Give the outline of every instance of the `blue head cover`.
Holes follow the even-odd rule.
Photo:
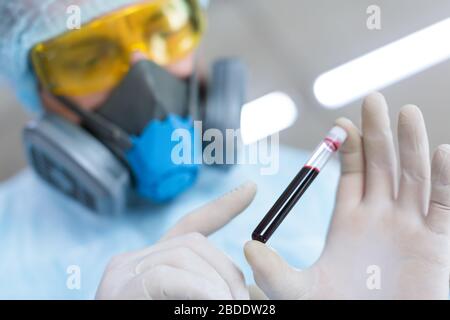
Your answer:
[[[157,119],[150,121],[140,136],[133,137],[133,147],[127,152],[126,157],[134,174],[136,189],[139,194],[156,202],[161,202],[169,200],[173,198],[190,187],[195,181],[198,173],[199,165],[194,163],[195,156],[198,151],[199,137],[195,136],[194,129],[192,125],[192,121],[189,117],[185,118],[170,113],[163,121]],[[186,157],[192,161],[184,163],[178,163],[174,157],[179,155],[173,153],[180,143],[191,148],[182,150],[191,153]],[[173,136],[174,130],[184,130],[185,133],[184,138],[188,137],[189,141],[178,141]]]
[[[50,39],[68,31],[67,21],[71,14],[68,8],[75,5],[79,7],[81,24],[91,21],[98,17],[118,9],[140,2],[136,0],[10,0],[1,0],[0,5],[0,33],[1,37],[0,46],[0,73],[14,88],[19,99],[29,111],[36,112],[42,111],[42,107],[38,92],[38,84],[29,62],[29,53],[31,48],[38,43]],[[201,5],[206,8],[208,0],[200,0]]]

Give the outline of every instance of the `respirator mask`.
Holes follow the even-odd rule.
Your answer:
[[[195,71],[187,79],[179,79],[165,69],[164,65],[177,60],[195,47],[199,40],[203,22],[200,8],[195,0],[162,0],[137,5],[101,18],[92,23],[34,47],[31,54],[33,68],[42,85],[71,112],[78,116],[80,124],[75,124],[55,114],[47,113],[29,123],[24,130],[24,140],[30,165],[43,179],[58,190],[95,212],[102,214],[117,214],[123,212],[131,197],[136,195],[154,202],[164,202],[174,198],[194,184],[200,164],[192,163],[175,164],[172,158],[174,147],[178,142],[173,140],[172,133],[179,128],[189,133],[190,155],[192,159],[202,152],[202,138],[194,131],[193,121],[201,121],[204,129],[214,128],[222,131],[239,128],[241,109],[245,101],[246,71],[242,63],[235,59],[222,59],[214,63],[208,82],[204,86],[200,85]],[[112,88],[108,99],[92,112],[88,112],[67,97],[85,95],[108,87]],[[148,59],[129,64],[129,55],[136,50],[147,54]],[[101,52],[97,67],[93,66],[92,58],[97,58]],[[131,33],[142,38],[130,37]],[[143,30],[153,30],[146,34]]]

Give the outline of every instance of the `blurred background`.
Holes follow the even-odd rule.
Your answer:
[[[211,0],[208,23],[208,31],[201,49],[202,66],[218,57],[232,55],[241,57],[250,67],[249,100],[278,89],[287,92],[298,105],[299,117],[295,124],[281,133],[281,142],[299,148],[309,149],[314,147],[337,117],[345,116],[359,124],[361,99],[337,109],[326,109],[318,103],[313,92],[313,85],[316,78],[324,72],[450,16],[450,0],[411,0],[339,0]],[[450,143],[450,59],[408,78],[382,89],[390,105],[391,116],[395,119],[401,106],[413,102],[421,107],[428,127],[431,147],[435,148],[440,143]],[[11,176],[25,165],[21,142],[21,130],[28,117],[12,94],[12,90],[0,82],[0,182]],[[381,8],[381,30],[369,30],[366,25],[368,6],[375,4]]]

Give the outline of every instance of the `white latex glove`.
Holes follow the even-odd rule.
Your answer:
[[[248,242],[245,247],[246,257],[253,270],[255,281],[269,298],[285,299],[447,299],[449,290],[450,255],[449,248],[450,218],[450,145],[441,145],[435,153],[430,167],[428,142],[426,130],[421,112],[416,106],[408,105],[401,109],[398,122],[398,136],[400,160],[400,179],[397,178],[397,164],[393,139],[389,121],[387,105],[382,94],[374,93],[365,99],[362,111],[362,138],[356,127],[348,119],[339,119],[336,123],[348,131],[349,137],[341,151],[342,171],[334,214],[323,253],[315,264],[303,271],[291,267],[277,254],[262,243],[254,241]],[[397,191],[397,179],[400,185]]]
[[[206,236],[221,228],[249,205],[255,196],[256,190],[256,184],[248,182],[218,199],[213,201],[185,216],[156,244],[142,250],[118,255],[111,260],[104,273],[103,278],[96,295],[96,299],[248,299],[249,296],[242,273],[225,254],[215,247],[207,240]]]

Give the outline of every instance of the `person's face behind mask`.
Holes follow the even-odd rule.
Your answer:
[[[31,57],[37,77],[40,81],[42,102],[47,110],[86,128],[115,152],[132,170],[138,193],[151,200],[160,201],[169,200],[192,184],[196,177],[197,165],[174,166],[171,160],[171,149],[170,134],[176,127],[191,130],[190,119],[184,110],[188,100],[187,83],[191,81],[193,70],[194,52],[203,31],[202,15],[196,0],[161,0],[146,4],[141,4],[112,13],[82,27],[80,31],[74,30],[34,47]],[[74,112],[74,108],[84,110],[108,121],[123,131],[127,146],[113,144],[96,135],[96,131],[86,117]],[[167,101],[159,101],[162,91],[164,96]],[[153,76],[147,77],[149,71]],[[153,118],[157,113],[161,116]]]
[[[69,119],[76,120],[74,116],[64,108],[54,95],[64,96],[86,110],[93,111],[105,102],[114,88],[118,86],[120,81],[135,64],[142,60],[151,60],[179,78],[187,78],[192,74],[194,52],[201,38],[204,27],[204,16],[197,0],[151,0],[137,3],[106,14],[84,25],[78,30],[69,31],[34,47],[30,55],[41,86],[41,97],[45,108],[63,115]]]
[[[100,90],[100,91],[83,96],[68,95],[67,98],[86,110],[94,111],[106,101],[111,93],[111,89]],[[44,107],[48,110],[59,114],[71,121],[77,122],[78,118],[65,107],[61,105],[60,101],[54,97],[52,93],[41,85],[40,94]],[[168,71],[178,78],[183,79],[187,78],[192,74],[194,66],[194,53],[192,53],[182,59],[164,67]],[[130,66],[132,66],[138,62],[143,60],[148,59],[141,51],[136,51],[130,55]]]

